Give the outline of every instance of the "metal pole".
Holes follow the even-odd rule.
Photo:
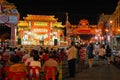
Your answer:
[[[112,38],[113,40],[112,35],[113,37],[112,32],[112,23],[113,23],[111,19],[109,23],[110,24],[109,27],[110,39],[110,46],[112,49],[113,45],[113,41]]]

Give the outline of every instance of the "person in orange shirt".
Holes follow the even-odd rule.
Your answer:
[[[21,63],[21,58],[17,55],[13,56],[10,58],[10,60],[13,64],[9,67],[9,71],[12,72],[27,72],[26,65],[25,67],[24,63]]]

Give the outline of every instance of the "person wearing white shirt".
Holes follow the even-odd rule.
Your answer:
[[[98,56],[99,54],[99,63],[100,65],[104,63],[102,63],[103,61],[103,60],[105,57],[106,52],[104,48],[103,49],[103,45],[100,45],[99,51]]]

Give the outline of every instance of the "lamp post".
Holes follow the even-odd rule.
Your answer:
[[[112,49],[113,45],[113,35],[112,28],[113,26],[112,25],[113,21],[111,19],[109,22],[109,30],[110,40],[109,45]]]

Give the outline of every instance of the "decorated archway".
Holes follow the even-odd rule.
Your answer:
[[[100,30],[96,28],[98,27],[94,25],[90,25],[88,20],[84,19],[83,19],[81,20],[80,20],[78,25],[76,26],[72,26],[66,30],[68,31],[67,32],[68,38],[71,38],[71,42],[73,40],[77,42],[80,42],[84,40],[85,41],[94,41],[94,37],[99,34],[101,33],[97,31],[99,30],[100,32]],[[69,42],[70,42],[70,41],[69,40]]]
[[[16,24],[18,23],[19,18],[19,14],[17,10],[15,5],[12,3],[10,3],[5,0],[0,0],[0,27],[2,31],[0,35],[0,37],[1,35],[0,40],[4,42],[4,41],[8,40],[12,45],[15,45],[16,41],[16,34],[17,28]],[[3,34],[4,33],[6,34]]]

